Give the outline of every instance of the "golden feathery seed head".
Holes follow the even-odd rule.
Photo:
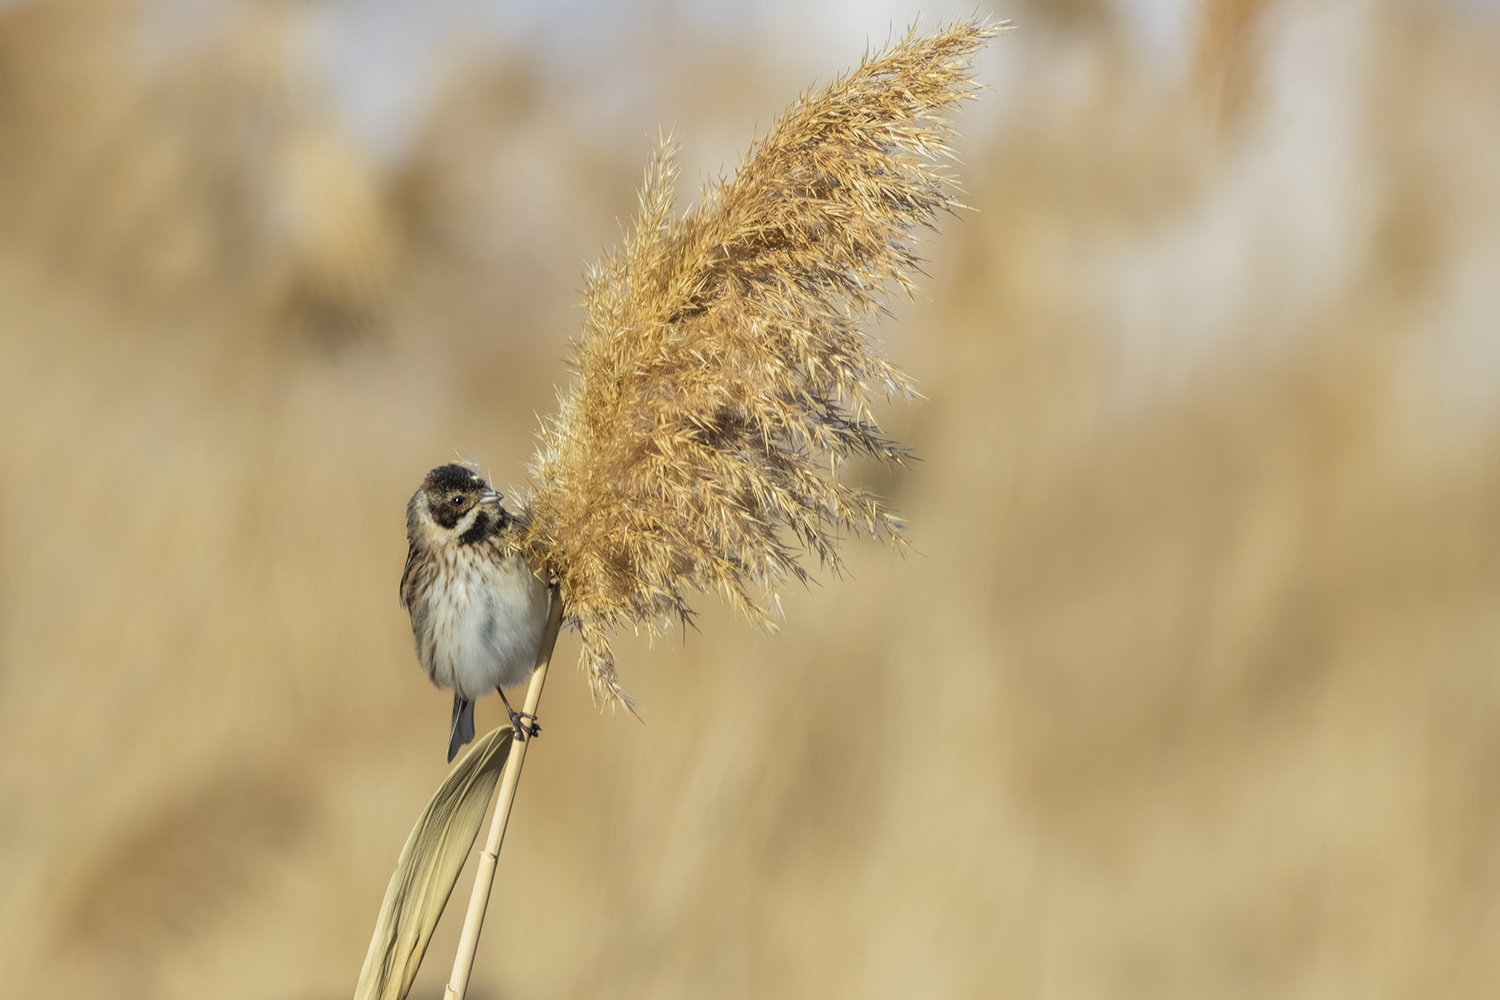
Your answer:
[[[944,115],[974,92],[972,56],[1005,26],[970,20],[919,38],[914,31],[817,93],[804,94],[749,151],[734,178],[711,185],[696,211],[674,218],[675,149],[665,141],[647,172],[634,230],[586,279],[586,326],[574,349],[575,379],[543,433],[521,542],[530,558],[557,578],[596,696],[623,701],[608,640],[613,629],[626,623],[657,630],[672,616],[691,618],[686,592],[717,590],[752,621],[768,625],[779,583],[807,578],[797,558],[805,551],[838,568],[837,542],[843,533],[899,538],[900,522],[878,497],[839,481],[840,466],[853,456],[899,463],[907,453],[883,436],[870,407],[874,398],[912,395],[909,377],[878,354],[864,329],[891,291],[911,292],[918,265],[913,234],[959,206],[948,173],[950,124]]]

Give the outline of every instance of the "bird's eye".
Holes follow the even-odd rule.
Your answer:
[[[450,498],[450,503],[456,506],[463,504],[463,497],[460,495],[455,495]]]

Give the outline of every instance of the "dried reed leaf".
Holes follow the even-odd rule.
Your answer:
[[[505,725],[481,737],[453,769],[423,811],[404,846],[385,896],[355,994],[355,1000],[401,1000],[407,995],[434,930],[481,827],[491,797],[506,762],[512,739],[512,729]]]
[[[870,408],[875,399],[913,395],[908,376],[879,355],[864,329],[892,291],[911,293],[919,266],[913,236],[959,205],[948,173],[950,122],[943,116],[974,91],[972,57],[1003,26],[970,20],[919,38],[914,31],[816,94],[804,94],[751,149],[734,177],[711,185],[696,211],[672,217],[676,170],[669,142],[648,170],[635,229],[587,278],[585,331],[573,349],[576,379],[543,433],[521,545],[559,580],[596,696],[623,701],[607,636],[622,624],[658,631],[673,616],[689,621],[688,591],[717,591],[753,622],[768,626],[776,611],[778,584],[808,577],[798,558],[807,552],[837,570],[839,539],[853,533],[899,538],[900,522],[878,497],[839,481],[839,472],[850,457],[900,463],[907,453],[883,436]]]

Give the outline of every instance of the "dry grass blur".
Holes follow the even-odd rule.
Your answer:
[[[998,83],[965,127],[963,180],[976,214],[945,224],[917,299],[879,329],[928,400],[883,416],[923,462],[865,480],[913,522],[914,555],[851,547],[852,579],[788,596],[785,632],[768,638],[711,609],[685,640],[621,645],[620,673],[647,722],[597,716],[584,683],[557,672],[500,867],[500,899],[476,965],[474,996],[1484,997],[1500,988],[1496,771],[1500,764],[1500,437],[1495,317],[1500,311],[1500,23],[1457,4],[1206,0],[1180,75],[1144,54],[1107,3],[1039,1],[997,11],[1020,21],[980,69]],[[0,6],[0,592],[0,977],[15,996],[316,998],[349,996],[396,852],[443,767],[446,704],[416,668],[396,600],[403,502],[422,472],[457,449],[518,481],[578,322],[578,273],[630,213],[643,145],[606,147],[567,111],[585,99],[532,55],[455,73],[398,163],[373,162],[292,53],[308,4],[230,5],[203,35],[139,45],[139,10],[108,0]],[[744,136],[805,86],[706,36],[668,57],[635,53],[668,101],[630,131]],[[445,969],[427,968],[414,995],[436,995]],[[815,73],[854,63],[859,37]],[[458,922],[449,915],[433,944],[444,955]]]

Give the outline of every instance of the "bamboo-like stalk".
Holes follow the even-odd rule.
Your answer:
[[[494,815],[486,844],[478,860],[474,886],[444,1000],[464,1000],[497,866],[498,858],[530,739],[514,739],[499,787]],[[531,677],[522,712],[535,716],[562,618],[562,600],[555,587],[552,592],[550,615],[537,665]]]

